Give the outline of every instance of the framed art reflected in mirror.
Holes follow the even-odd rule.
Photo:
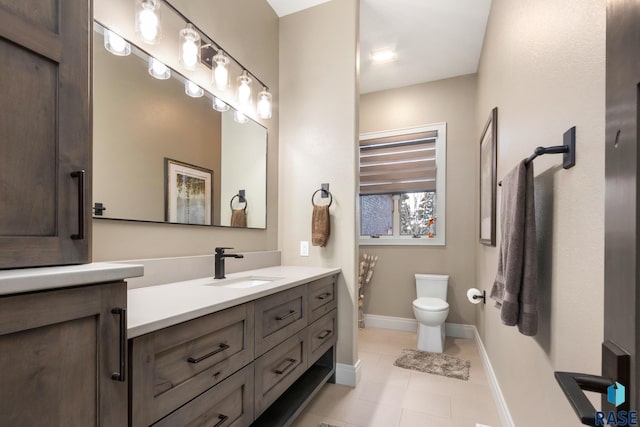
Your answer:
[[[165,221],[173,223],[208,225],[212,224],[213,176],[213,171],[208,169],[170,159],[165,158]]]
[[[480,243],[490,246],[496,246],[496,190],[497,184],[496,180],[497,168],[497,107],[492,109],[488,120],[483,130],[480,140],[480,175],[479,179],[480,205],[479,214],[480,232],[479,239]]]

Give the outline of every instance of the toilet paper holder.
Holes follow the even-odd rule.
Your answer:
[[[469,302],[475,305],[479,304],[481,299],[483,304],[486,304],[486,291],[484,290],[480,291],[479,289],[475,288],[471,288],[467,290],[467,294],[466,295]]]
[[[471,297],[475,300],[480,299],[483,301],[483,304],[486,304],[486,292],[484,289],[482,292],[482,295],[474,295]]]

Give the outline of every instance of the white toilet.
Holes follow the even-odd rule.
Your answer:
[[[445,331],[445,323],[449,310],[449,306],[446,301],[449,275],[423,274],[415,274],[417,299],[413,301],[413,306],[414,314],[419,324],[418,329],[418,349],[424,351],[442,353],[444,349]]]

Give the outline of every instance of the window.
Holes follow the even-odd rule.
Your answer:
[[[360,135],[360,187],[359,191],[360,207],[359,225],[360,233],[360,244],[369,245],[445,245],[445,187],[446,165],[446,123],[382,132],[364,134]]]

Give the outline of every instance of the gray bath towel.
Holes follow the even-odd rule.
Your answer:
[[[524,160],[502,179],[501,226],[501,242],[497,275],[489,296],[496,301],[496,305],[500,310],[501,319],[505,325],[513,326],[517,324],[520,332],[531,337],[537,333],[538,316],[537,311],[537,260],[533,174],[533,163],[527,165]]]

